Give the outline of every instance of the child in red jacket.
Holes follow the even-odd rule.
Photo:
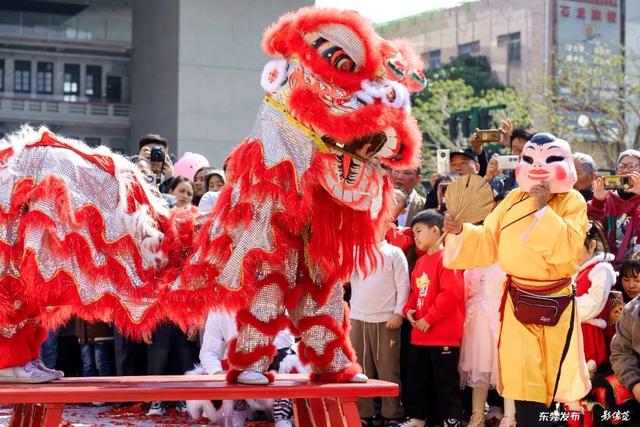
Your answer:
[[[460,380],[458,371],[459,349],[461,343],[465,310],[464,303],[464,285],[462,271],[452,270],[445,268],[442,261],[442,247],[436,244],[442,233],[443,217],[437,210],[430,209],[418,213],[411,222],[417,248],[425,252],[418,260],[411,275],[411,292],[404,310],[405,315],[413,326],[409,356],[409,369],[405,414],[408,418],[399,426],[406,427],[425,427],[425,417],[430,418],[430,424],[439,424],[444,427],[459,426],[463,408],[460,389]],[[431,387],[437,387],[436,400],[437,415],[427,411],[426,392]]]

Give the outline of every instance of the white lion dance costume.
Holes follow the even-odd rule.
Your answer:
[[[44,369],[36,359],[47,327],[63,322],[73,314],[89,320],[113,321],[118,328],[136,338],[165,318],[184,328],[202,323],[211,307],[237,310],[238,336],[230,345],[228,380],[258,384],[273,380],[266,370],[275,352],[272,342],[277,332],[286,326],[301,337],[300,358],[312,366],[314,378],[321,381],[364,381],[349,343],[341,283],[357,264],[364,268],[373,248],[376,227],[385,225],[392,192],[386,170],[417,167],[421,135],[409,107],[409,93],[423,89],[426,83],[420,63],[405,44],[387,42],[376,35],[369,22],[355,12],[308,8],[286,15],[264,33],[263,48],[274,58],[264,69],[261,82],[266,91],[253,131],[233,152],[229,165],[230,178],[213,212],[197,221],[184,210],[168,213],[131,163],[105,149],[95,150],[44,131],[24,130],[2,142],[0,153],[0,380],[21,381],[27,371]]]

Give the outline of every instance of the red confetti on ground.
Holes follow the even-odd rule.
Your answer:
[[[173,427],[192,426],[213,427],[219,425],[208,423],[208,419],[191,420],[187,414],[177,412],[174,407],[167,408],[165,416],[145,416],[150,403],[136,403],[131,405],[121,407],[111,406],[98,407],[86,405],[78,405],[72,404],[66,405],[60,427],[105,427],[109,426],[142,427],[154,426]],[[13,407],[6,405],[0,405],[0,427],[7,427]],[[245,427],[273,427],[273,423],[262,421],[246,421]]]

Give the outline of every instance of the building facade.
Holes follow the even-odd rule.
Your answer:
[[[82,139],[92,145],[108,145],[122,152],[128,150],[131,125],[130,109],[131,43],[131,10],[126,1],[103,0],[90,3],[10,1],[0,2],[0,133],[15,131],[23,122],[36,126],[43,124],[62,134]]]
[[[550,49],[552,41],[548,37],[548,30],[553,24],[553,17],[545,0],[483,0],[468,3],[449,9],[432,11],[379,25],[378,30],[384,38],[400,37],[409,39],[421,55],[426,66],[432,69],[448,62],[452,58],[461,54],[484,55],[489,59],[493,71],[502,83],[525,90],[539,74],[549,67]]]
[[[451,9],[432,11],[379,25],[378,30],[386,38],[401,37],[411,40],[421,55],[428,69],[435,69],[459,54],[484,55],[489,59],[493,72],[502,83],[514,87],[526,96],[541,96],[548,78],[558,77],[554,64],[555,59],[589,58],[591,52],[604,47],[618,54],[624,45],[626,53],[637,57],[640,52],[640,2],[620,0],[479,0],[466,3]],[[578,119],[584,112],[565,110],[569,117],[566,122],[573,130],[571,135],[564,135],[575,144],[574,149],[591,153],[603,164],[605,158],[600,147],[596,149],[593,143],[597,138],[588,126],[580,125]],[[640,78],[640,61],[635,60],[628,63],[625,71],[628,79]],[[626,125],[638,128],[638,120],[629,114]],[[561,96],[566,89],[559,85],[554,88]],[[626,144],[632,144],[632,132]],[[593,117],[599,117],[597,112],[590,111]],[[606,147],[610,153],[614,147]]]
[[[263,92],[258,82],[266,60],[260,45],[263,30],[285,12],[312,4],[313,0],[280,0],[276,2],[255,2],[251,0],[5,0],[0,3],[0,134],[16,130],[22,123],[43,124],[61,134],[82,139],[92,145],[106,145],[127,154],[137,153],[137,140],[145,133],[158,133],[169,140],[171,152],[178,157],[188,151],[204,154],[213,165],[220,167],[233,146],[237,145],[251,130]]]

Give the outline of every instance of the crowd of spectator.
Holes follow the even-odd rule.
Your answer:
[[[505,274],[498,268],[485,272],[481,281],[470,272],[445,269],[440,244],[446,204],[446,187],[461,176],[475,174],[485,178],[493,190],[496,204],[517,186],[514,170],[499,170],[496,154],[521,155],[524,145],[536,132],[504,121],[499,150],[491,149],[474,134],[466,147],[450,151],[449,173],[433,175],[423,182],[420,168],[391,172],[391,178],[395,188],[395,207],[388,229],[382,230],[377,243],[378,267],[368,275],[354,270],[348,286],[351,309],[351,341],[366,375],[401,384],[401,395],[397,398],[361,399],[359,407],[363,426],[452,426],[517,425],[514,402],[501,399],[495,391],[498,311]],[[580,260],[580,271],[596,263],[610,263],[617,275],[597,283],[588,280],[582,285],[579,271],[576,275],[580,318],[586,338],[585,351],[594,387],[606,396],[600,409],[577,402],[554,409],[577,415],[580,423],[606,410],[628,415],[622,422],[640,418],[640,325],[640,303],[635,300],[640,290],[640,151],[626,150],[617,157],[615,174],[630,177],[628,189],[607,190],[593,158],[585,153],[573,153],[578,179],[574,187],[587,201],[590,227]],[[42,347],[42,359],[47,367],[64,369],[67,374],[88,376],[184,374],[201,361],[206,373],[219,373],[224,352],[219,350],[232,338],[232,326],[208,324],[224,314],[210,316],[206,329],[184,332],[170,323],[144,334],[143,342],[133,342],[105,323],[89,323],[79,319],[51,333]],[[218,170],[207,163],[190,176],[174,176],[174,161],[166,139],[150,133],[139,140],[139,152],[130,158],[171,209],[189,209],[207,214],[213,208],[227,179],[226,160]],[[282,339],[283,358],[295,350],[294,339],[289,335]],[[152,402],[148,415],[162,415],[168,404],[164,402]],[[285,401],[278,407],[286,415],[276,421],[287,427],[291,417]],[[209,347],[201,336],[218,337]],[[183,401],[173,403],[178,410],[187,410]],[[621,401],[620,390],[625,390],[628,398]],[[592,394],[584,399],[598,400]]]

